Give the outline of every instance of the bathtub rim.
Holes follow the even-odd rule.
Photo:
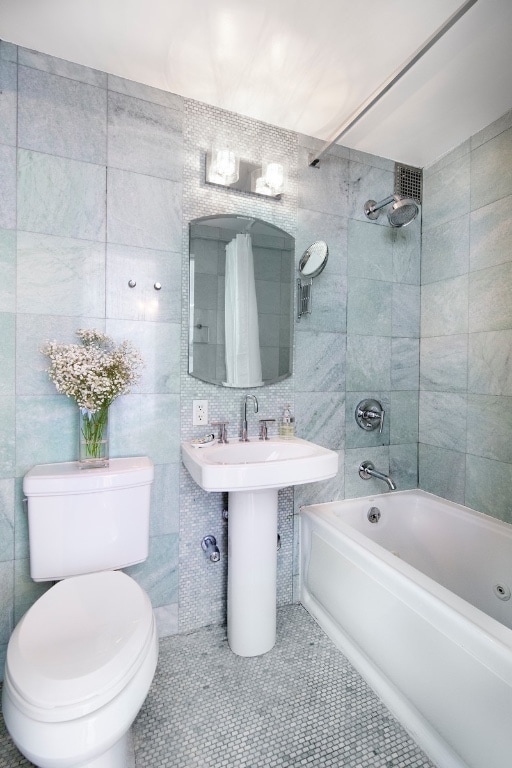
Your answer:
[[[382,501],[387,504],[391,500],[397,497],[401,498],[408,497],[429,500],[446,507],[459,514],[469,514],[472,518],[493,528],[502,531],[506,531],[507,535],[512,539],[512,524],[479,511],[460,503],[449,500],[421,489],[408,489],[404,490],[391,492],[384,492],[380,494],[371,494],[364,496],[348,498],[315,504],[303,505],[299,508],[299,514],[307,510],[352,503],[363,502],[368,503]]]

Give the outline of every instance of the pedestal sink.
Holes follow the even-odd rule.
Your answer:
[[[242,656],[256,656],[267,652],[274,646],[276,634],[276,573],[278,489],[293,485],[322,481],[335,476],[338,468],[338,457],[335,452],[299,438],[285,439],[273,438],[263,441],[216,443],[199,448],[185,441],[181,446],[183,463],[197,484],[207,492],[229,492],[228,553],[228,642],[233,652]]]

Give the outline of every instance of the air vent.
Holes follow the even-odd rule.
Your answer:
[[[394,193],[404,197],[411,198],[420,203],[422,202],[422,169],[402,164],[396,163],[395,164]]]

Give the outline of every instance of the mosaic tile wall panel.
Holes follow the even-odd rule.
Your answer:
[[[256,394],[259,404],[259,412],[248,420],[250,436],[258,436],[258,418],[278,418],[285,404],[294,405],[293,382],[290,378],[276,384],[250,390],[227,388],[208,384],[188,374],[188,253],[189,221],[201,217],[216,214],[238,214],[263,219],[295,236],[297,197],[297,135],[193,101],[185,101],[184,133],[183,226],[181,376],[181,437],[187,439],[201,435],[206,430],[192,426],[192,400],[208,399],[210,421],[227,420],[229,438],[236,441],[240,436],[242,399],[246,391]],[[208,494],[196,486],[183,468],[181,472],[180,575],[179,630],[183,631],[210,623],[221,623],[225,618],[227,550],[226,522],[221,514],[227,506],[227,494]],[[286,169],[286,189],[280,201],[205,184],[205,154],[215,141],[235,146],[240,156],[252,162],[271,160],[282,163]],[[293,490],[286,489],[279,494],[278,524],[282,543],[278,558],[278,604],[290,602],[292,598],[293,546]],[[221,550],[221,562],[214,564],[207,560],[199,545],[203,535],[214,534]],[[270,425],[269,434],[276,434],[276,425]]]

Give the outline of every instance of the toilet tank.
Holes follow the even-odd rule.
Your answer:
[[[76,462],[39,465],[32,468],[24,477],[23,489],[28,501],[28,512],[30,571],[32,579],[36,581],[58,580],[76,575],[121,568],[144,561],[148,556],[149,532],[150,493],[154,473],[153,463],[146,457],[110,459],[108,468],[80,470]]]

